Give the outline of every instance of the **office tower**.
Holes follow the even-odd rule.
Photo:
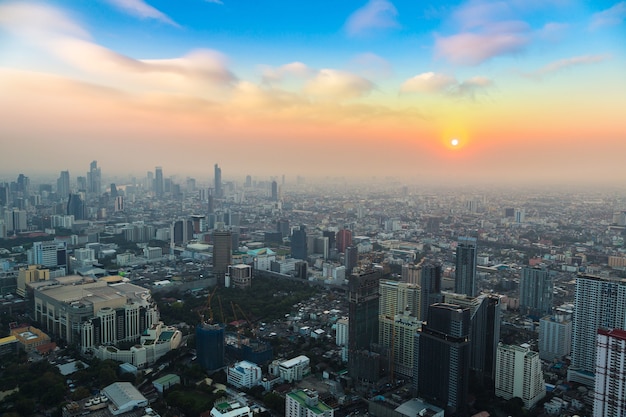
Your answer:
[[[501,311],[500,300],[498,296],[483,294],[477,297],[470,297],[466,295],[443,292],[443,302],[458,305],[464,308],[469,308],[470,312],[470,369],[475,373],[477,380],[489,386],[493,385],[495,374],[495,363],[497,346],[500,341]]]
[[[379,286],[379,345],[386,350],[389,367],[389,371],[395,375],[401,375],[408,378],[412,378],[414,362],[414,335],[421,323],[418,317],[420,302],[420,289],[418,285],[390,280],[381,280]]]
[[[305,225],[301,225],[298,229],[293,230],[291,238],[291,258],[297,259],[306,260],[308,255],[308,245],[306,229]]]
[[[164,181],[162,167],[156,167],[155,169],[154,188],[154,192],[156,197],[158,198],[162,198],[164,194]]]
[[[213,187],[208,189],[207,198],[207,206],[208,214],[212,216],[215,212],[215,198],[214,191]]]
[[[119,195],[118,192],[117,187],[115,183],[111,183],[110,186],[110,197],[114,199]]]
[[[315,236],[313,242],[314,254],[321,254],[324,260],[328,259],[330,251],[329,238],[321,236]],[[310,247],[310,246],[307,242],[307,246]]]
[[[599,329],[597,336],[597,345],[596,354],[597,358],[595,386],[594,393],[594,404],[593,415],[605,417],[622,417],[626,415],[626,374],[624,371],[626,368],[626,331],[619,329],[605,330],[607,329]]]
[[[336,332],[335,341],[337,346],[344,346],[348,344],[349,319],[345,317],[337,320],[336,325]]]
[[[87,217],[85,204],[80,194],[69,194],[67,205],[67,209],[66,214],[74,216],[74,220],[85,220]]]
[[[346,274],[352,274],[353,270],[358,264],[358,248],[355,246],[347,246],[344,257],[344,265],[346,269]]]
[[[178,219],[180,220],[173,221],[170,227],[170,240],[171,246],[183,246],[187,244],[187,242],[193,238],[193,224],[191,220],[183,219]]]
[[[467,237],[460,237],[457,244],[456,253],[456,260],[455,283],[454,292],[460,294],[465,294],[469,296],[476,296],[476,263],[477,259],[476,240],[475,238]]]
[[[523,267],[520,276],[520,308],[521,312],[537,319],[552,312],[553,294],[554,287],[552,277],[550,273],[547,269]]]
[[[446,409],[446,413],[465,415],[468,393],[470,350],[469,342],[470,320],[470,310],[454,304],[439,303],[431,305],[428,310],[427,321],[415,335],[415,350],[416,364],[414,368],[413,387],[416,395],[423,398],[437,406]]]
[[[30,181],[29,177],[28,177],[23,174],[19,174],[17,179],[16,186],[16,191],[20,196],[24,197],[28,197],[28,196],[30,192]]]
[[[511,208],[513,207],[509,208],[505,208],[504,211],[504,217],[507,218],[513,218],[515,214],[515,208]]]
[[[40,265],[45,267],[49,267],[63,269],[67,273],[67,242],[44,241],[46,242],[34,242],[32,248],[27,253],[28,263],[31,265]]]
[[[363,273],[350,275],[348,282],[349,323],[348,338],[348,369],[351,376],[355,379],[359,380],[378,381],[380,361],[379,356],[371,354],[372,346],[378,342],[379,298],[379,284],[381,276],[380,271],[372,270]]]
[[[79,192],[87,192],[87,177],[83,176],[78,176],[77,179],[77,187]]]
[[[495,395],[504,399],[509,400],[515,397],[521,398],[526,409],[532,409],[538,401],[545,397],[546,392],[540,358],[538,353],[530,350],[527,345],[518,346],[499,344],[497,351],[497,359],[495,389]]]
[[[0,207],[8,206],[9,202],[10,191],[10,187],[9,184],[5,183],[0,183]]]
[[[60,176],[57,180],[57,194],[61,200],[65,200],[69,196],[70,192],[70,178],[69,171],[61,171]]]
[[[525,213],[524,209],[516,209],[514,213],[514,217],[515,223],[523,223],[525,220]]]
[[[329,248],[332,252],[334,248],[335,250],[336,248],[336,234],[334,231],[326,230],[322,232],[322,236],[328,238],[329,244]]]
[[[194,234],[198,234],[206,230],[206,219],[204,215],[192,215],[191,218],[192,223],[193,227],[193,232]]]
[[[29,265],[25,268],[19,268],[17,280],[16,293],[22,297],[26,297],[27,289],[28,285],[34,282],[45,281],[50,280],[50,271],[46,268],[39,265]]]
[[[581,383],[589,387],[594,387],[594,375],[596,368],[596,337],[598,329],[623,329],[626,318],[626,282],[623,280],[581,275],[577,277],[576,283],[574,313],[573,318],[573,330],[571,360],[571,364],[568,370],[568,380]]]
[[[560,360],[571,353],[572,333],[572,310],[568,310],[561,308],[557,308],[555,314],[544,317],[540,319],[539,324],[538,347],[540,359],[548,361]]]
[[[11,210],[7,210],[4,214],[4,222],[6,229],[7,233],[11,231],[14,235],[19,232],[23,232],[28,230],[28,225],[27,212],[24,210],[13,209]]]
[[[337,249],[338,253],[345,253],[347,247],[352,245],[352,232],[349,230],[344,228],[344,229],[338,231],[336,235]]]
[[[97,165],[97,161],[92,161],[90,164],[90,169],[87,175],[87,192],[98,196],[102,194],[101,189],[101,169]]]
[[[281,233],[282,237],[288,237],[290,233],[290,224],[288,219],[281,219],[277,221],[277,231]]]
[[[120,212],[124,211],[124,197],[122,196],[116,196],[114,202],[114,211],[116,212]]]
[[[421,293],[420,298],[420,309],[418,314],[416,314],[420,320],[424,320],[427,316],[427,311],[429,306],[442,301],[441,289],[442,271],[442,265],[429,262],[423,262],[420,267],[421,271],[417,283],[419,284]]]
[[[219,164],[215,164],[214,167],[214,183],[215,197],[219,199],[223,198],[222,177],[221,168],[217,165]]]
[[[249,187],[248,188],[252,187],[252,178],[249,174],[248,176],[247,174],[245,182],[245,187]]]
[[[275,180],[271,182],[271,201],[275,201],[274,202],[278,201],[278,184]]]
[[[215,371],[225,366],[224,356],[225,340],[225,328],[223,324],[203,323],[196,325],[196,349],[198,362],[206,371]]]
[[[214,275],[217,279],[218,284],[223,286],[225,283],[225,276],[228,271],[228,267],[232,262],[232,236],[231,231],[225,230],[217,230],[213,232],[213,271]]]

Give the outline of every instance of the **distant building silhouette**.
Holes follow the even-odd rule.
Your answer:
[[[456,249],[456,258],[455,283],[454,292],[460,294],[464,294],[470,296],[476,296],[476,276],[477,254],[476,239],[471,237],[460,237]]]
[[[524,313],[536,319],[552,312],[553,302],[553,294],[554,286],[552,277],[549,270],[540,268],[523,267],[521,272],[520,281],[520,310]]]
[[[84,220],[87,218],[85,202],[83,200],[80,194],[69,194],[67,205],[67,209],[66,214],[69,215],[73,215],[75,220]]]
[[[232,235],[230,230],[217,230],[213,232],[213,272],[217,279],[218,284],[223,286],[225,283],[225,276],[228,271],[228,267],[232,262]]]
[[[300,227],[292,232],[291,241],[291,258],[297,259],[306,260],[308,255],[308,243],[306,229],[305,225],[301,225]]]

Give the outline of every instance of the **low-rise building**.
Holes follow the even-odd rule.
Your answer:
[[[241,361],[232,365],[227,368],[227,379],[228,383],[238,388],[251,388],[254,386],[259,385],[262,377],[262,372],[261,368],[252,362],[245,361]]]
[[[304,390],[297,390],[293,391],[286,396],[285,417],[333,417],[334,411],[332,407],[319,400],[319,394],[315,391],[306,389]]]

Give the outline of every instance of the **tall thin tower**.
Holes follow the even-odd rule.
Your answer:
[[[215,164],[214,167],[214,181],[215,197],[218,198],[223,198],[222,177],[221,168],[217,165],[219,164]]]
[[[460,237],[458,241],[456,252],[456,262],[455,283],[454,292],[460,294],[464,294],[472,297],[476,295],[476,265],[477,261],[476,238],[468,237]]]

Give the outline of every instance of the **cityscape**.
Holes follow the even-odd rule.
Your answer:
[[[350,0],[339,2],[235,2],[231,0],[116,0],[39,2],[0,0],[0,235],[0,415],[6,417],[426,417],[605,417],[626,415],[626,163],[625,2],[458,0],[427,3],[405,0]]]

